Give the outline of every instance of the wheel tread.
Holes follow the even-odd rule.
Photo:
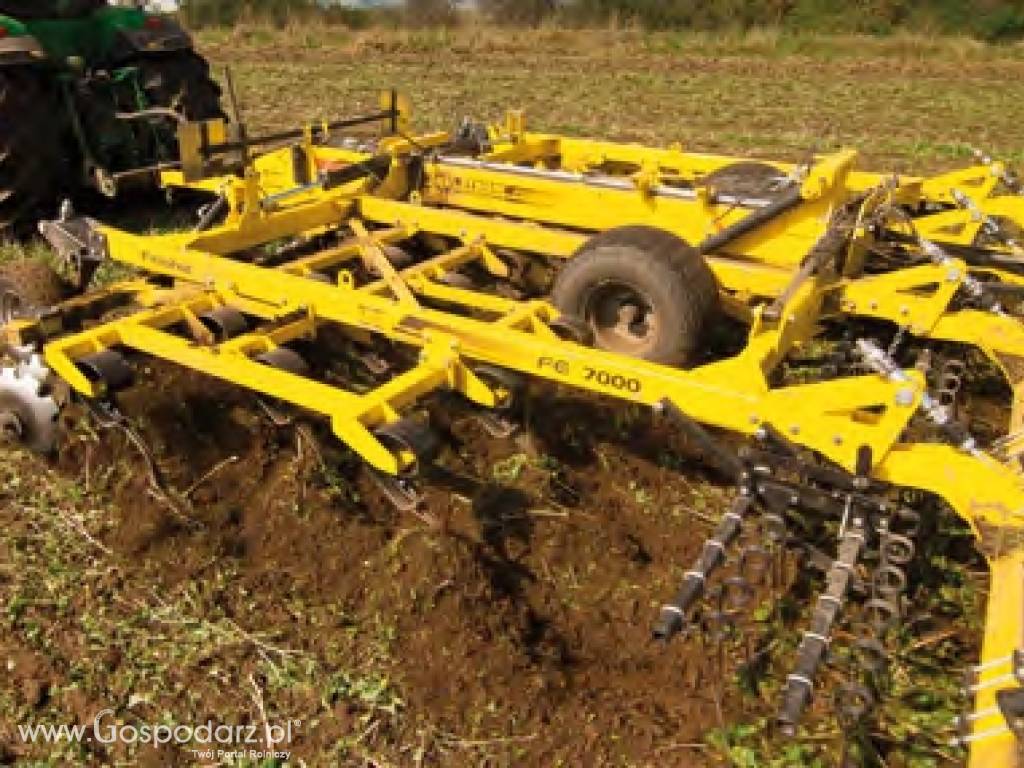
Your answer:
[[[559,275],[552,292],[552,300],[561,311],[571,315],[579,315],[586,285],[611,270],[628,273],[660,294],[673,333],[658,340],[644,356],[648,360],[673,365],[686,365],[692,363],[705,325],[717,306],[718,288],[714,275],[701,255],[681,238],[668,231],[644,225],[632,225],[612,229],[595,235],[575,254]],[[636,270],[637,263],[645,265],[641,273]]]
[[[18,225],[23,224],[38,209],[55,199],[60,165],[59,142],[52,101],[42,84],[42,75],[27,67],[13,67],[0,70],[0,232],[7,235]]]

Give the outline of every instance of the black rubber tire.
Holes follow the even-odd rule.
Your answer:
[[[208,62],[192,50],[150,55],[142,58],[135,62],[140,72],[140,83],[150,107],[174,108],[190,120],[206,120],[226,117],[220,104],[221,88],[210,76]]]
[[[17,233],[19,226],[28,223],[37,211],[55,205],[61,165],[58,110],[51,95],[44,86],[41,74],[28,67],[0,68],[0,235],[9,236]]]
[[[714,275],[701,255],[682,239],[667,231],[647,226],[627,226],[606,231],[591,238],[566,265],[556,279],[551,296],[552,301],[562,313],[582,319],[593,329],[596,344],[601,348],[668,365],[685,366],[694,362],[706,326],[718,306],[718,288]],[[656,318],[656,329],[650,337],[642,342],[617,344],[601,328],[595,317],[595,299],[610,286],[623,286],[640,297]]]
[[[70,285],[48,264],[42,261],[30,259],[23,259],[0,264],[0,324],[18,317],[32,315],[59,303],[70,296],[72,292]]]
[[[742,161],[724,167],[710,173],[702,179],[702,184],[711,188],[718,194],[746,198],[752,198],[768,200],[775,200],[784,193],[785,189],[778,185],[779,180],[787,175],[771,164],[754,161]]]

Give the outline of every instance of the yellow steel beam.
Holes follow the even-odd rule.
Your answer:
[[[947,311],[953,297],[959,289],[967,272],[966,264],[952,259],[949,265],[927,265],[903,269],[893,272],[867,276],[843,282],[838,288],[840,307],[844,314],[889,320],[909,329],[912,334],[919,336],[929,336]]]
[[[969,768],[1013,767],[1020,765],[1020,744],[998,709],[996,695],[999,690],[1016,687],[1013,677],[1013,654],[1024,647],[1024,623],[1021,619],[1024,602],[1024,550],[1018,547],[995,555],[989,560],[990,584],[981,659],[984,670],[977,675],[977,690],[973,698],[975,713],[982,713],[973,720],[966,734],[969,746]]]
[[[390,226],[408,226],[423,231],[458,239],[465,243],[483,239],[496,246],[557,256],[569,257],[586,241],[586,235],[536,224],[496,219],[464,212],[411,204],[364,195],[358,198],[356,204],[357,215],[364,220]]]
[[[440,162],[427,165],[423,201],[428,205],[461,208],[473,211],[492,213],[550,225],[596,231],[618,226],[644,224],[668,230],[694,245],[748,216],[749,210],[733,205],[708,203],[706,198],[666,190],[649,195],[637,188],[611,188],[582,177],[552,178],[520,171]],[[766,263],[794,267],[823,232],[828,212],[847,195],[836,179],[851,159],[845,156],[838,162],[834,159],[822,164],[821,173],[813,178],[821,195],[763,225],[755,233],[737,240],[728,250]],[[526,243],[524,249],[547,253],[535,244]],[[373,218],[361,207],[362,216]]]
[[[854,468],[858,445],[868,444],[880,458],[908,421],[920,391],[920,382],[910,389],[909,398],[896,398],[900,386],[873,377],[767,391],[762,377],[744,382],[729,381],[728,362],[686,372],[553,340],[534,334],[426,308],[397,306],[394,301],[367,292],[337,287],[188,249],[180,235],[139,237],[103,227],[102,231],[119,260],[152,271],[185,279],[276,307],[282,316],[303,308],[313,311],[317,318],[378,333],[422,347],[437,338],[449,339],[465,357],[651,405],[667,397],[704,422],[750,435],[763,422],[773,423],[792,434],[797,441],[824,453],[850,469]],[[59,359],[82,345],[82,337],[70,337],[47,347],[56,367],[68,367]],[[767,342],[765,348],[776,354],[791,341]],[[876,419],[864,416],[874,407],[882,407],[883,414]],[[788,322],[780,332],[785,339],[795,326]],[[89,395],[90,388],[75,380],[74,386]],[[769,340],[776,331],[764,331],[763,340]],[[845,403],[842,411],[836,409],[835,402]]]
[[[361,221],[357,219],[351,219],[348,224],[357,237],[358,247],[363,258],[367,265],[375,270],[381,277],[400,304],[418,306],[417,299],[409,288],[399,275],[383,251],[379,242],[368,231]]]
[[[969,768],[989,768],[993,766],[1020,766],[1020,744],[998,709],[995,696],[999,690],[1015,687],[1013,664],[1014,652],[1024,648],[1024,624],[1021,620],[1021,608],[1024,604],[1024,551],[1018,544],[1017,548],[995,554],[989,561],[990,582],[980,665],[984,670],[977,675],[977,691],[974,697],[975,713],[984,713],[972,722],[968,734],[970,749]]]

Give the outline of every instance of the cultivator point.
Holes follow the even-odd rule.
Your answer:
[[[986,158],[972,168],[929,178],[903,178],[855,170],[856,152],[838,152],[798,166],[530,133],[521,113],[510,113],[503,124],[410,136],[407,104],[391,92],[373,114],[259,139],[217,121],[182,127],[180,168],[162,174],[166,187],[189,187],[212,195],[194,231],[139,236],[67,213],[41,226],[44,236],[83,274],[108,259],[138,269],[146,278],[95,291],[10,321],[3,330],[11,350],[42,350],[49,375],[87,398],[108,398],[133,382],[133,361],[142,354],[190,368],[326,418],[338,438],[364,459],[397,505],[416,505],[419,472],[437,457],[441,445],[416,407],[438,392],[454,393],[486,414],[493,433],[510,432],[514,405],[534,379],[646,406],[670,419],[736,487],[736,499],[654,627],[662,640],[696,627],[712,634],[734,624],[783,549],[798,548],[825,576],[779,702],[779,720],[790,731],[801,721],[840,620],[858,625],[853,666],[838,698],[843,723],[860,724],[885,692],[889,641],[904,612],[922,534],[947,506],[968,522],[992,570],[983,654],[966,689],[974,705],[959,724],[974,766],[1019,766],[1017,739],[1024,695],[1024,478],[1021,471],[1024,362],[1024,199],[1009,169]],[[7,431],[17,435],[53,414],[35,363],[0,378]],[[357,384],[330,366],[333,353],[360,361],[374,385]],[[338,140],[337,131],[360,125],[380,126],[379,138]],[[340,334],[344,350],[305,358],[301,351]],[[267,141],[288,146],[256,153]]]

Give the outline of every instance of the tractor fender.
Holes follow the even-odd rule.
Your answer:
[[[28,35],[8,36],[0,38],[0,67],[40,63],[47,59],[47,53],[35,37]]]
[[[179,51],[191,49],[193,44],[190,36],[178,22],[171,18],[159,16],[149,16],[142,28],[118,28],[113,55],[115,59],[127,59],[143,54]]]

